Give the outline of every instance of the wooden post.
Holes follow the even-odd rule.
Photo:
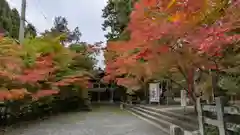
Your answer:
[[[218,84],[217,86],[218,80],[217,71],[215,70],[210,70],[211,75],[212,79],[212,94],[211,92],[212,96],[211,94],[212,98],[211,96],[212,99],[210,100],[214,101],[215,93],[218,92]]]
[[[132,105],[132,95],[129,95],[130,103],[128,104]]]
[[[218,127],[219,131],[219,135],[226,135],[226,129],[224,121],[224,107],[222,103],[223,99],[224,98],[218,97],[216,99],[216,108],[218,123],[219,121]]]
[[[164,94],[166,94],[162,91],[164,90],[163,87],[163,81],[161,81],[161,91],[160,100],[160,104],[163,104],[164,103],[164,99],[163,101],[164,98]]]
[[[98,93],[98,100],[99,104],[101,101],[100,96],[101,98],[101,93],[99,91]]]
[[[166,91],[167,95],[166,99],[167,101],[167,105],[169,105],[169,92],[168,85],[168,81],[166,81]]]
[[[197,109],[198,115],[199,129],[200,135],[204,135],[204,119],[202,107],[201,103],[201,99],[199,98],[197,98]]]
[[[120,109],[123,110],[123,104],[124,103],[120,102]]]
[[[162,90],[162,86],[160,85],[162,85],[160,80],[159,85],[159,100],[158,105],[161,105],[161,98]]]
[[[113,103],[114,92],[112,88],[110,91],[110,103]]]
[[[188,88],[189,98],[191,98],[191,95],[194,90],[194,69],[192,68],[190,68],[188,72]]]

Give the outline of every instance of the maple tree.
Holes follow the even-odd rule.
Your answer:
[[[131,31],[130,40],[124,41],[109,42],[105,51],[106,65],[106,80],[113,80],[127,83],[127,85],[119,83],[121,85],[129,87],[131,83],[135,85],[139,78],[144,78],[145,80],[158,79],[162,77],[169,79],[177,83],[173,75],[181,73],[188,84],[188,88],[184,87],[189,93],[191,98],[195,100],[197,95],[194,90],[194,73],[196,68],[209,74],[209,69],[218,69],[223,66],[221,61],[218,59],[224,59],[224,56],[220,54],[226,49],[227,45],[239,43],[239,34],[228,34],[231,30],[239,28],[239,16],[239,1],[233,1],[230,4],[228,0],[207,0],[196,3],[192,0],[174,0],[170,1],[160,0],[141,0],[136,3],[134,9],[131,14],[131,18],[127,29]],[[129,79],[131,76],[131,82]]]
[[[0,42],[1,46],[0,56],[1,61],[0,66],[0,75],[1,79],[6,80],[4,81],[11,80],[12,80],[20,70],[22,61],[20,57],[19,58],[20,54],[19,50],[21,50],[21,47],[15,44],[13,40],[6,38],[0,37]]]
[[[10,119],[5,116],[6,119],[19,120],[24,120],[29,118],[38,118],[44,115],[67,110],[72,108],[68,104],[79,104],[74,107],[84,107],[86,98],[89,81],[93,76],[92,74],[94,67],[96,61],[94,57],[99,53],[100,47],[100,42],[93,45],[89,45],[86,43],[73,44],[68,47],[63,46],[60,44],[61,36],[57,37],[41,36],[42,37],[29,38],[24,41],[23,45],[18,44],[12,39],[0,37],[0,60],[1,58],[0,67],[0,99],[11,113]],[[2,113],[1,115],[6,115],[8,112]]]
[[[89,79],[93,77],[93,72],[96,61],[95,56],[100,52],[101,46],[101,42],[97,42],[92,45],[84,42],[80,42],[81,33],[77,27],[72,32],[66,27],[63,31],[61,25],[67,26],[67,22],[65,18],[57,17],[54,23],[54,27],[50,30],[37,37],[33,36],[33,37],[26,36],[24,43],[20,45],[13,39],[4,37],[0,37],[0,81],[1,79],[0,88],[0,99],[10,110],[14,118],[33,112],[29,115],[37,113],[37,117],[39,116],[39,112],[46,113],[55,109],[59,111],[56,112],[63,111],[60,109],[67,110],[69,104],[75,103],[84,106],[86,102],[84,102],[88,87]],[[66,43],[70,46],[63,46],[62,43]],[[61,104],[67,104],[63,107]]]
[[[79,49],[68,48],[61,45],[59,41],[59,37],[54,38],[44,37],[38,37],[25,40],[25,43],[21,46],[16,44],[12,39],[4,38],[1,37],[0,41],[1,47],[0,56],[1,61],[0,70],[1,74],[0,75],[1,81],[0,100],[5,101],[9,101],[11,109],[15,109],[16,115],[18,111],[23,111],[21,106],[26,106],[23,104],[31,103],[31,100],[34,101],[32,105],[36,106],[35,102],[51,104],[52,100],[40,100],[45,99],[58,95],[64,91],[63,94],[71,93],[71,91],[76,91],[72,88],[68,87],[68,93],[62,88],[66,86],[77,87],[82,90],[86,90],[93,67],[95,61],[92,57],[93,54],[97,53],[99,44],[81,47],[79,48],[76,46],[82,46],[80,45],[74,45],[78,48]],[[14,104],[19,101],[18,105]]]

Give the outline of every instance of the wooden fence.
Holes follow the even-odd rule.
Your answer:
[[[226,116],[229,116],[236,117],[240,116],[240,112],[238,107],[228,106],[230,107],[224,107],[223,102],[223,97],[217,97],[215,100],[215,104],[213,105],[202,104],[200,98],[197,99],[197,107],[198,115],[199,127],[199,131],[200,135],[205,135],[205,124],[211,125],[217,127],[219,134],[220,135],[227,135],[227,131],[238,132],[240,132],[240,123],[236,123],[232,121],[234,119],[226,120]],[[217,117],[215,119],[211,118],[208,116],[206,116],[207,112],[209,112],[215,116]]]

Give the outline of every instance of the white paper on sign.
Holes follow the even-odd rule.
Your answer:
[[[181,106],[183,107],[187,106],[187,92],[185,90],[181,90]]]
[[[150,83],[149,86],[149,97],[150,95],[149,99],[150,97],[150,102],[159,102],[159,100],[160,96],[159,98],[160,94],[159,87],[159,83]]]

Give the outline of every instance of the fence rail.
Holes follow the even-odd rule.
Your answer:
[[[240,133],[240,123],[236,123],[237,118],[234,117],[240,117],[240,110],[238,107],[232,106],[224,106],[223,103],[223,97],[218,97],[214,100],[216,101],[215,104],[210,104],[212,105],[202,103],[199,97],[197,100],[197,107],[199,126],[199,130],[197,131],[192,132],[184,130],[179,127],[175,125],[171,125],[170,128],[170,134],[173,135],[206,135],[205,129],[206,124],[209,125],[211,125],[217,127],[219,135],[230,135],[226,133],[228,132],[226,131],[231,131],[236,133]],[[121,109],[131,107],[132,105],[127,103],[121,102],[120,107]],[[210,112],[211,114],[212,115],[216,117],[216,118],[210,116],[209,117],[207,112]],[[226,119],[230,116],[231,119]],[[234,118],[234,122],[232,119],[232,118]]]
[[[230,106],[232,107],[224,107],[224,112],[225,114],[240,115],[240,109],[238,107],[234,107]],[[216,106],[210,105],[203,105],[203,108],[201,108],[205,111],[214,112],[216,112]]]
[[[223,97],[218,97],[215,99],[216,103],[215,105],[206,105],[202,104],[200,98],[197,99],[197,109],[198,113],[199,129],[200,134],[203,135],[205,134],[204,129],[205,131],[204,125],[207,124],[212,125],[217,127],[219,131],[219,135],[226,135],[226,131],[229,130],[229,131],[238,132],[240,128],[240,123],[228,122],[224,121],[225,115],[231,115],[236,116],[236,115],[240,116],[240,111],[238,107],[230,106],[224,107],[223,104]],[[209,112],[214,113],[217,117],[217,119],[210,118],[206,116],[204,116],[206,111]]]

